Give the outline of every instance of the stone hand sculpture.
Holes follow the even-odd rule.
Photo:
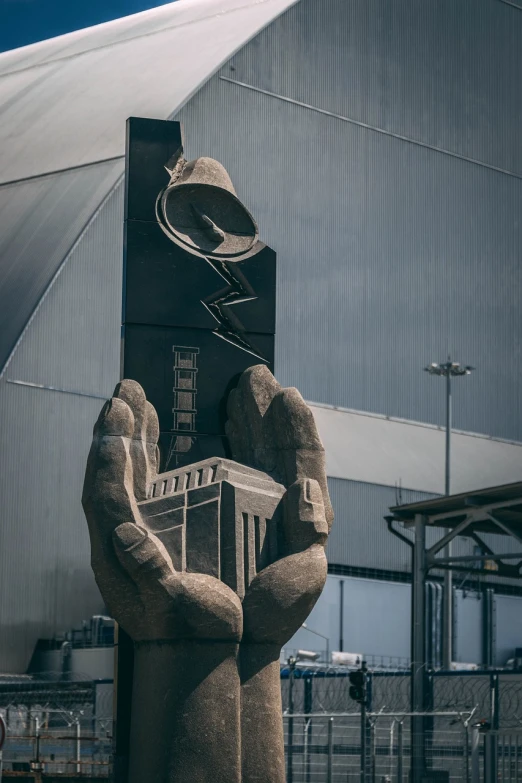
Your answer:
[[[212,460],[165,474],[157,475],[157,444],[159,429],[156,414],[136,381],[122,381],[98,418],[89,456],[82,500],[90,530],[93,572],[109,610],[135,642],[135,654],[129,783],[156,783],[283,783],[285,779],[279,668],[280,648],[303,623],[321,592],[327,573],[324,546],[333,517],[327,490],[323,451],[310,410],[295,389],[282,389],[264,365],[247,369],[228,401],[227,435],[234,460]]]

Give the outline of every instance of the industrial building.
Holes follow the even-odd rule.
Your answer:
[[[296,386],[312,405],[325,446],[335,522],[328,548],[330,575],[322,599],[290,647],[338,649],[403,659],[409,656],[409,549],[388,533],[383,518],[390,506],[431,498],[444,492],[444,382],[423,372],[426,363],[451,357],[476,368],[470,377],[455,381],[452,492],[518,482],[522,472],[521,318],[522,180],[521,116],[522,2],[514,0],[435,0],[181,0],[155,9],[0,55],[0,467],[0,672],[25,672],[39,638],[50,638],[104,611],[90,568],[87,528],[79,500],[93,423],[119,377],[125,124],[129,115],[182,121],[186,157],[211,156],[224,163],[240,196],[259,224],[261,238],[278,252],[276,375],[281,384]],[[522,592],[514,579],[474,579],[472,570],[456,584],[456,660],[503,665],[522,644]],[[481,641],[497,627],[494,651],[485,660]],[[462,554],[475,554],[473,541],[462,542]],[[495,612],[484,612],[486,590]],[[429,592],[436,608],[439,587]]]

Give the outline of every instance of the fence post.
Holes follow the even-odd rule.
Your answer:
[[[463,726],[464,734],[464,748],[465,770],[465,777],[466,783],[470,783],[470,730],[469,723],[465,722]]]
[[[287,783],[293,783],[293,718],[291,717],[294,711],[294,700],[293,696],[294,680],[295,667],[296,663],[295,659],[291,658],[289,660],[289,704],[288,711],[289,715],[288,722],[287,758]]]
[[[361,738],[360,747],[361,745],[360,756],[360,775],[361,783],[367,783],[366,778],[366,732],[367,728],[366,705],[364,701],[361,705],[361,722],[360,726]]]
[[[79,717],[76,721],[76,738],[75,742],[76,752],[76,763],[75,767],[76,769],[76,773],[81,774],[81,730]]]
[[[362,660],[361,669],[364,674],[363,697],[361,704],[360,745],[360,777],[361,783],[367,783],[367,723],[368,675],[366,662]]]
[[[375,744],[376,740],[375,733],[375,723],[368,719],[366,720],[366,731],[369,736],[370,744],[370,769],[371,783],[375,783],[376,773],[376,763]],[[366,677],[366,706],[367,712],[372,712],[373,708],[373,673],[369,670]]]
[[[310,718],[305,721],[304,734],[304,757],[305,783],[310,783],[311,777],[310,743],[312,732],[312,723]],[[313,710],[312,678],[309,676],[304,679],[304,712],[309,715]]]
[[[40,760],[40,733],[39,720],[37,716],[34,717],[35,741],[35,760],[39,768]]]
[[[330,717],[328,723],[328,750],[327,773],[327,783],[333,783],[333,730],[334,718]]]
[[[0,783],[1,783],[2,779],[3,771],[3,748],[6,738],[8,727],[8,718],[9,714],[7,708],[6,713],[6,721],[1,714],[0,717]]]
[[[484,783],[496,783],[498,762],[498,743],[496,733],[492,733],[488,732],[485,737],[484,770]],[[498,674],[491,674],[490,679],[490,723],[491,727],[495,732],[499,727],[499,681]]]
[[[398,743],[397,762],[397,783],[403,783],[403,722],[401,719],[398,724],[397,743]]]
[[[473,726],[471,730],[471,783],[480,783],[480,734],[478,726]]]

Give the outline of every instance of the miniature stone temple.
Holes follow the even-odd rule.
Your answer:
[[[172,438],[188,438],[186,451],[181,444],[175,468],[160,471],[168,462],[157,448],[166,442],[160,417],[137,379],[121,380],[98,418],[89,455],[82,500],[90,532],[93,571],[108,610],[135,643],[128,783],[284,783],[285,771],[279,664],[280,650],[306,619],[325,584],[327,569],[324,547],[333,517],[326,482],[324,452],[310,410],[296,390],[281,388],[265,363],[251,364],[236,374],[222,399],[223,432],[208,433],[198,429],[199,404],[186,411],[194,417],[189,430],[171,431]],[[252,247],[245,239],[246,226],[257,237],[257,226],[235,204],[217,210],[210,195],[198,193],[197,206],[182,218],[190,225],[184,229],[209,253],[227,241],[230,249]],[[245,355],[255,342],[231,319],[217,322],[217,330],[233,332],[234,348]],[[206,345],[219,345],[224,335],[204,336],[203,344],[180,342],[178,326],[171,345],[190,345],[204,369]],[[164,375],[164,367],[150,364],[149,373]],[[225,277],[233,262],[228,258],[220,267]],[[221,454],[204,454],[219,441]],[[203,459],[187,462],[186,454],[203,455]],[[237,219],[241,230],[235,240],[232,234]],[[154,376],[148,382],[160,399]],[[192,447],[200,435],[205,447]],[[260,361],[251,351],[245,361]],[[216,168],[204,163],[203,172]]]

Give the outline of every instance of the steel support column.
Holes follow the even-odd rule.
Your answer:
[[[426,548],[426,521],[424,515],[415,515],[415,537],[412,556],[412,620],[411,643],[411,713],[422,713],[425,707],[426,648],[425,643],[426,624],[425,619]],[[421,783],[425,768],[424,727],[424,717],[414,714],[411,719],[411,783]]]

